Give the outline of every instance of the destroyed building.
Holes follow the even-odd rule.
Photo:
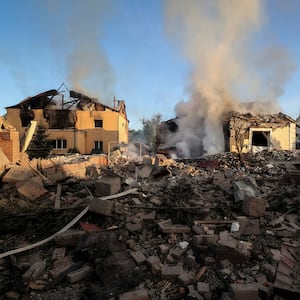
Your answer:
[[[19,134],[17,130],[3,117],[0,117],[0,145],[1,165],[6,163],[10,161],[10,162],[14,162],[14,163],[18,161],[20,157],[20,153]]]
[[[224,116],[223,123],[224,151],[229,152],[237,152],[241,153],[252,152],[254,153],[259,151],[268,150],[295,150],[297,145],[297,133],[299,130],[299,124],[289,116],[282,113],[274,114],[263,114],[255,115],[248,113],[229,112]],[[157,129],[157,138],[159,146],[159,152],[165,154],[170,152],[180,156],[180,152],[172,142],[173,138],[180,129],[180,121],[178,117],[161,123]],[[202,141],[199,141],[198,148],[203,148]],[[203,153],[202,149],[196,152]]]
[[[128,121],[126,111],[125,100],[114,100],[114,107],[110,107],[97,101],[97,99],[89,97],[78,92],[70,91],[67,99],[66,95],[58,90],[52,89],[28,98],[13,106],[6,107],[7,114],[6,115],[7,121],[16,129],[19,134],[21,151],[25,151],[38,125],[45,126],[47,134],[52,143],[53,149],[51,153],[55,155],[65,154],[75,148],[80,154],[103,153],[108,153],[111,148],[121,143],[127,143],[128,139]]]
[[[236,152],[256,152],[264,150],[296,150],[296,134],[297,122],[290,117],[282,113],[270,115],[266,114],[257,115],[247,114],[231,113],[226,119],[224,125],[225,151]]]

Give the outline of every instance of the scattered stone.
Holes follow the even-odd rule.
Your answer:
[[[173,280],[178,278],[184,271],[182,265],[168,266],[170,265],[162,265],[161,273],[161,277],[162,279]]]
[[[160,228],[163,233],[190,233],[191,229],[189,226],[187,226],[176,224],[172,224],[170,219],[169,219],[158,223],[158,224]]]
[[[121,188],[121,181],[120,177],[116,176],[105,176],[96,181],[96,192],[98,196],[103,196],[112,195],[120,192]]]
[[[234,283],[230,285],[229,292],[231,296],[232,296],[234,300],[246,300],[244,299],[251,300],[257,300],[258,298],[258,288],[256,283],[236,284]]]
[[[93,270],[90,266],[86,265],[78,269],[67,274],[67,281],[70,283],[74,283],[79,281],[85,278],[89,275],[90,275]]]
[[[191,275],[191,274],[187,272],[184,272],[180,274],[178,278],[178,279],[183,285],[187,286],[187,285],[192,283],[193,281],[193,275]]]
[[[256,197],[249,196],[251,197],[247,197],[243,202],[242,210],[246,215],[254,217],[260,217],[264,215],[265,213],[267,201]]]
[[[257,195],[257,185],[255,179],[251,177],[247,177],[243,180],[237,181],[233,181],[232,186],[233,184],[233,192],[236,203],[237,202],[246,200],[246,198],[251,197],[256,197]]]
[[[36,280],[41,277],[41,275],[45,272],[46,266],[46,261],[38,261],[40,262],[36,262],[32,265],[30,267],[22,276],[23,280],[26,282],[28,282],[30,280]]]
[[[202,295],[204,298],[205,299],[211,299],[211,293],[209,285],[209,283],[203,282],[197,282],[197,290],[201,296]]]
[[[146,262],[147,260],[147,259],[144,254],[140,251],[130,251],[130,254],[135,261],[137,265],[140,265]]]
[[[33,177],[22,183],[18,186],[17,190],[20,195],[32,201],[36,200],[41,197],[47,194],[48,192],[49,191],[44,188],[42,181],[40,177]]]
[[[57,245],[64,247],[68,246],[72,246],[75,247],[79,241],[80,239],[85,233],[84,231],[74,230],[68,230],[68,231],[61,233],[54,238],[54,242],[55,241]]]
[[[89,209],[90,211],[106,216],[112,216],[113,214],[114,201],[112,200],[106,200],[95,198],[94,198],[91,203]]]
[[[141,290],[136,290],[127,292],[120,295],[119,295],[118,299],[121,300],[147,300],[151,299],[149,298],[147,290],[143,289],[139,289]]]

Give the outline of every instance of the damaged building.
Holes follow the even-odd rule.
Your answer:
[[[298,148],[297,145],[298,134],[300,127],[297,122],[287,115],[282,113],[274,114],[263,114],[255,115],[248,113],[229,112],[225,115],[222,123],[223,125],[224,149],[225,152],[234,152],[243,153],[250,152],[254,153],[259,151],[268,150],[287,150],[292,151]],[[177,141],[174,137],[180,130],[180,118],[175,118],[161,123],[157,129],[157,142],[159,146],[158,152],[166,154],[174,153],[178,156],[180,156],[180,149],[176,149],[176,142],[173,145],[171,141]],[[203,142],[199,140],[198,152],[203,153]]]
[[[69,91],[68,100],[65,94],[54,89],[52,89],[31,97],[29,97],[17,104],[6,108],[7,113],[6,116],[8,122],[14,126],[19,134],[21,151],[25,151],[38,125],[43,125],[46,129],[47,138],[51,140],[53,148],[51,154],[57,155],[64,154],[75,149],[81,154],[104,153],[108,153],[110,149],[118,144],[128,142],[128,121],[126,111],[125,100],[114,100],[114,107],[110,107],[99,102],[94,98],[89,97],[81,93],[73,91]]]
[[[20,157],[20,153],[19,134],[17,130],[3,117],[0,117],[0,148],[1,166],[6,163],[10,162],[14,163],[18,161]]]
[[[225,151],[236,152],[256,152],[266,150],[296,150],[296,136],[297,122],[290,117],[282,113],[270,115],[269,114],[253,115],[249,113],[248,114],[230,113],[224,123],[224,129]]]

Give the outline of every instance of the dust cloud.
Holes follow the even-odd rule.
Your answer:
[[[178,0],[166,1],[165,10],[166,22],[165,26],[168,36],[175,45],[181,48],[182,54],[189,62],[192,69],[187,87],[190,96],[188,100],[179,102],[175,108],[179,130],[170,136],[167,144],[175,145],[184,157],[192,157],[222,152],[224,148],[224,141],[222,127],[223,116],[228,111],[278,113],[279,109],[276,99],[282,92],[284,85],[295,68],[287,53],[279,48],[275,49],[271,47],[262,50],[254,38],[258,35],[267,19],[265,12],[264,1],[256,0],[217,0],[213,1],[199,0],[182,1]],[[242,104],[250,100],[252,103]]]
[[[62,52],[65,58],[67,74],[67,81],[73,89],[89,96],[98,98],[101,102],[112,101],[114,95],[113,90],[115,83],[115,73],[103,46],[102,43],[105,32],[105,21],[110,18],[113,18],[116,9],[114,4],[107,0],[91,0],[87,1],[75,0],[69,3],[56,0],[49,0],[47,4],[49,9],[56,15],[63,16],[60,21],[62,26],[61,32],[57,32],[56,35],[66,47]]]

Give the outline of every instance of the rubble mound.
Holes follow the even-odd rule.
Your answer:
[[[147,155],[133,161],[117,150],[109,158],[100,155],[59,157],[46,160],[36,160],[6,165],[1,176],[0,211],[0,298],[7,299],[164,299],[275,299],[299,299],[300,295],[300,218],[300,152],[266,151],[254,154],[223,153],[196,159],[172,160],[161,154],[152,157]]]

